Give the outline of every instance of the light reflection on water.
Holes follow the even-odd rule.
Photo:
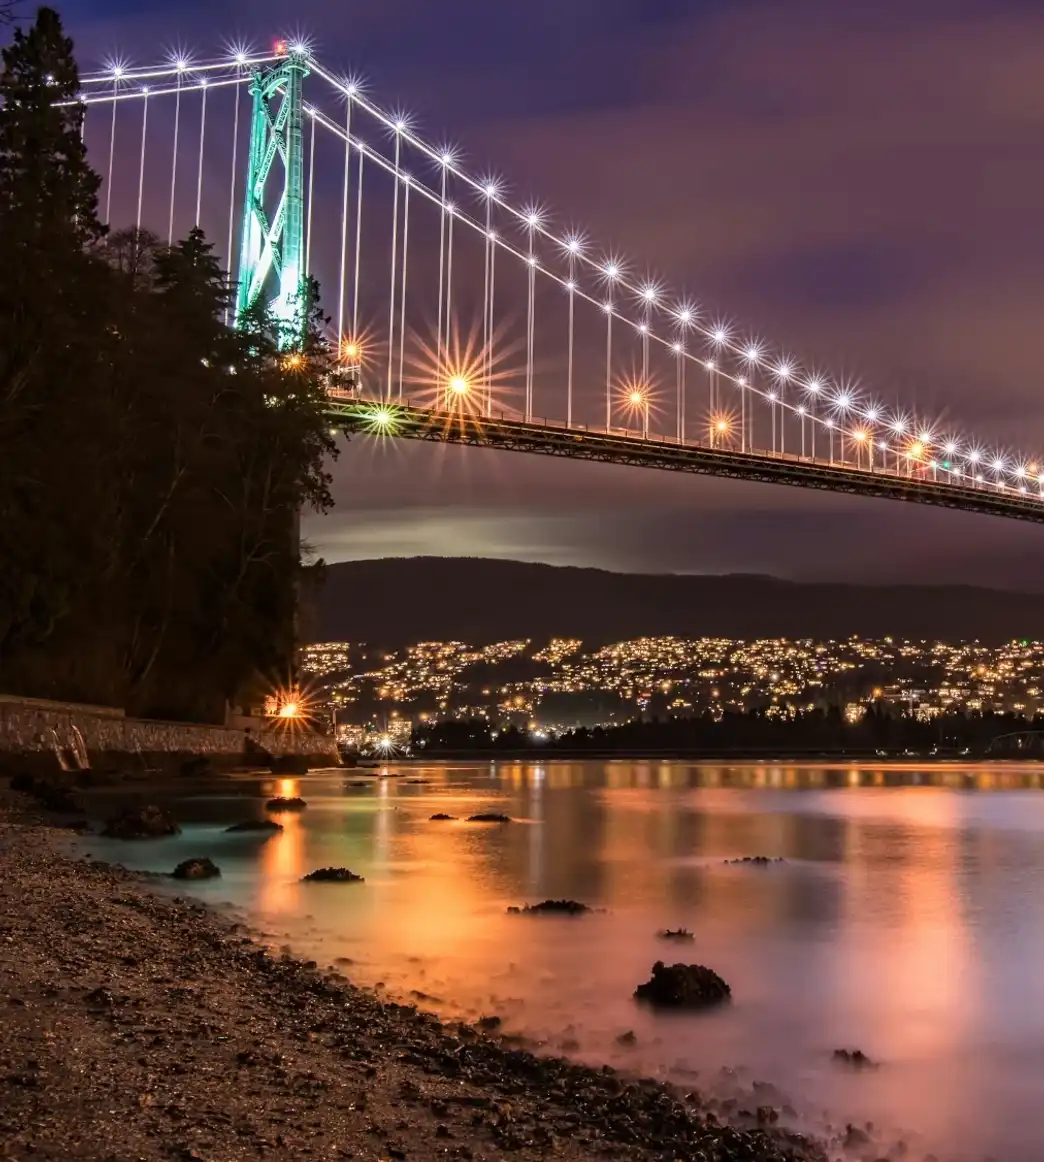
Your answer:
[[[1039,768],[698,766],[679,762],[391,767],[392,779],[331,771],[295,779],[231,779],[196,796],[147,795],[171,803],[186,829],[176,839],[126,845],[90,838],[94,855],[160,871],[191,854],[211,855],[223,868],[223,879],[195,888],[201,896],[245,906],[263,931],[324,963],[350,956],[353,980],[385,984],[392,995],[425,994],[425,1005],[451,1015],[500,1014],[508,1030],[544,1039],[552,1048],[576,1041],[579,1055],[665,1076],[743,1065],[785,1087],[798,1105],[924,1132],[927,1146],[963,1157],[991,1150],[1009,1162],[1038,1162],[1044,1150],[1037,1114],[1044,1087],[1044,799]],[[697,960],[715,967],[733,986],[734,1004],[714,1014],[665,1019],[635,1007],[630,994],[656,958]],[[305,796],[307,811],[279,816],[285,831],[271,839],[223,833],[228,822],[261,813],[265,796]],[[508,917],[507,904],[569,896],[606,910],[580,919]],[[836,1072],[829,1056],[837,1046],[859,1047],[885,1064],[877,1073],[854,1076]],[[362,873],[366,885],[301,885],[303,873],[332,863]],[[428,821],[436,810],[464,816],[483,810],[502,810],[516,821],[506,827]],[[723,859],[750,854],[783,855],[788,862],[766,868],[725,866]],[[655,931],[679,925],[697,933],[694,945],[663,945]],[[89,806],[97,816],[112,810],[114,795],[99,792]],[[633,1049],[615,1042],[628,1029],[638,1036]]]

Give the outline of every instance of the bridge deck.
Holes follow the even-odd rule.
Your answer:
[[[746,453],[658,437],[647,437],[499,416],[488,417],[331,395],[328,415],[345,433],[433,441],[756,481],[932,505],[1044,524],[1044,499],[990,482],[972,485],[901,475],[883,468],[876,470],[782,454]]]

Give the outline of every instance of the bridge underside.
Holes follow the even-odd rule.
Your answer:
[[[331,420],[348,435],[356,434],[457,444],[786,485],[930,505],[1044,524],[1044,503],[1040,498],[989,485],[974,487],[802,459],[716,449],[655,438],[647,439],[516,419],[492,418],[369,400],[331,399],[328,410]]]

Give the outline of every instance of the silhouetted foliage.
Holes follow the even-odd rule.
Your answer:
[[[574,729],[549,739],[547,735],[522,731],[513,726],[503,730],[483,719],[445,721],[423,725],[414,731],[413,744],[429,754],[475,751],[532,751],[536,754],[614,753],[649,754],[867,754],[879,751],[894,755],[910,752],[922,756],[961,752],[992,753],[1002,757],[1044,753],[1044,733],[1026,716],[988,712],[946,714],[927,721],[908,714],[890,713],[886,707],[875,705],[857,723],[846,722],[838,708],[819,709],[791,715],[770,715],[761,710],[728,713],[717,719],[709,714],[692,717],[637,719],[616,726]]]
[[[300,507],[331,504],[324,459],[335,451],[323,415],[325,359],[314,284],[301,298],[304,339],[288,357],[286,328],[259,308],[237,330],[226,326],[233,288],[200,230],[170,248],[139,229],[108,234],[95,215],[98,179],[88,166],[79,134],[83,112],[72,49],[54,12],[43,8],[29,32],[15,32],[0,78],[0,463],[0,690],[101,702],[155,715],[214,719],[260,675],[287,675],[293,651]]]

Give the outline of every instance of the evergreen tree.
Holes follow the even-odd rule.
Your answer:
[[[0,77],[0,209],[7,227],[17,227],[19,243],[29,247],[43,243],[55,247],[86,244],[98,239],[104,231],[95,214],[100,178],[88,167],[82,135],[84,108],[79,99],[79,77],[70,39],[65,36],[56,11],[41,7],[33,26],[26,32],[16,28],[12,45],[3,50]]]
[[[92,573],[92,557],[101,548],[104,513],[98,511],[96,488],[103,468],[89,453],[83,435],[106,423],[93,388],[99,339],[103,337],[107,274],[86,248],[103,233],[94,211],[98,180],[87,164],[80,134],[83,109],[77,104],[78,76],[70,45],[53,10],[42,8],[29,31],[16,30],[12,44],[3,51],[0,73],[0,346],[0,560],[0,670],[41,693],[60,685],[59,664],[39,669],[18,660],[19,652],[49,638],[71,609]],[[84,665],[71,653],[66,658],[73,670]],[[78,682],[67,683],[71,696]]]

